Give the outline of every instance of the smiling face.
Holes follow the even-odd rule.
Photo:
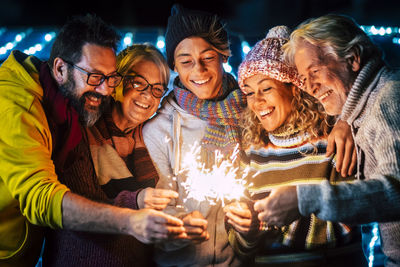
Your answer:
[[[71,100],[71,102],[78,112],[81,120],[86,126],[90,126],[94,124],[100,116],[106,104],[106,100],[114,89],[108,86],[106,82],[104,82],[98,86],[92,86],[87,84],[88,75],[72,67],[65,63],[69,67],[68,76],[63,84],[58,84],[63,95]],[[82,48],[82,56],[80,61],[74,64],[84,70],[91,73],[95,73],[107,75],[116,74],[116,57],[113,49],[92,44],[85,44]]]
[[[356,73],[359,69],[358,65],[351,66],[345,61],[341,61],[330,55],[325,55],[320,48],[307,42],[302,42],[297,48],[294,59],[298,71],[301,78],[305,81],[306,91],[320,101],[328,115],[337,115],[341,114],[342,109],[347,99],[348,94],[355,79]]]
[[[149,119],[156,111],[160,103],[161,98],[157,98],[152,95],[150,85],[145,91],[139,91],[132,87],[132,83],[124,83],[124,87],[123,91],[124,97],[121,105],[122,113],[122,127],[118,126],[123,130],[129,128],[134,128]],[[127,74],[128,75],[139,75],[145,78],[149,83],[153,85],[157,84],[161,85],[165,84],[165,82],[158,66],[154,62],[147,60],[142,60],[135,64]]]
[[[271,132],[283,125],[291,113],[292,111],[293,87],[276,80],[272,79],[265,75],[261,74],[258,74],[244,80],[243,90],[246,94],[248,106],[256,115],[267,132]]]
[[[222,55],[217,52],[214,47],[202,38],[198,37],[191,37],[183,40],[179,43],[175,50],[174,57],[175,67],[175,71],[178,72],[180,80],[184,86],[197,96],[200,99],[215,99],[222,87],[222,81],[224,72],[222,64],[226,61]]]

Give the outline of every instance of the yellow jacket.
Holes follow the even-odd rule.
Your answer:
[[[9,57],[0,68],[0,266],[5,259],[14,263],[24,259],[26,266],[27,257],[22,255],[32,240],[35,228],[30,224],[62,228],[62,197],[69,189],[58,181],[53,162],[51,158],[52,152],[52,139],[50,131],[42,104],[43,90],[39,81],[38,67],[42,64],[37,58],[26,55],[18,51],[13,51]],[[35,247],[41,247],[41,242]]]

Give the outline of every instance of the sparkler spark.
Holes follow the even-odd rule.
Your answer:
[[[224,160],[221,152],[217,150],[215,153],[215,161],[213,166],[209,169],[200,161],[200,150],[201,148],[196,142],[187,154],[186,154],[182,163],[182,168],[181,172],[185,172],[187,178],[185,182],[181,183],[187,194],[187,196],[183,201],[185,202],[190,199],[194,199],[199,202],[206,201],[213,205],[220,201],[224,207],[225,201],[238,200],[243,197],[246,187],[246,177],[249,171],[249,167],[245,169],[240,177],[238,177],[238,167],[235,167],[235,163],[239,150],[237,145],[234,150],[233,154],[229,158]]]

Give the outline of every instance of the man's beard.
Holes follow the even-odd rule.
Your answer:
[[[100,94],[96,92],[90,91],[86,92],[80,97],[76,95],[75,88],[75,81],[72,79],[70,74],[66,83],[59,86],[61,92],[63,96],[69,99],[71,104],[76,110],[78,112],[80,121],[84,127],[92,127],[101,116],[109,103],[109,97]],[[85,108],[86,97],[92,97],[90,96],[99,98],[101,101],[100,105],[96,107],[90,105],[89,108]]]

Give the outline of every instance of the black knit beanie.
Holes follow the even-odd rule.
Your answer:
[[[174,54],[176,46],[184,39],[193,36],[198,36],[201,34],[204,39],[212,45],[219,47],[213,43],[212,40],[207,40],[206,34],[209,33],[213,22],[213,18],[215,15],[205,12],[196,10],[192,10],[185,8],[178,4],[174,4],[171,10],[171,14],[169,18],[165,35],[167,63],[172,70],[174,69]],[[217,24],[213,26],[223,29],[217,33],[218,39],[228,44],[228,36],[219,18],[218,17]],[[198,19],[199,23],[194,23],[194,19]]]

